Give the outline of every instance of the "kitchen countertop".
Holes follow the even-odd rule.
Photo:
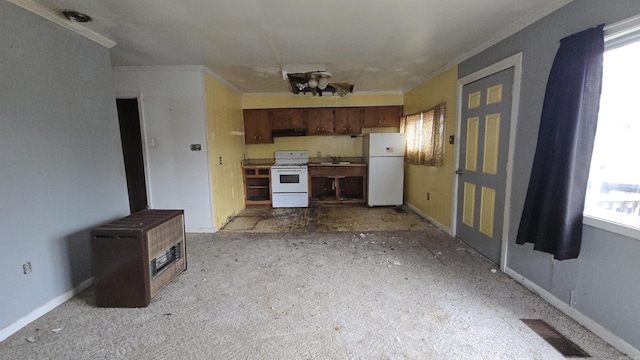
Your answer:
[[[352,162],[343,162],[339,163],[321,162],[323,163],[315,162],[310,162],[307,166],[314,167],[351,167],[362,166],[366,166],[366,164],[361,162],[360,163]]]
[[[246,160],[242,160],[241,164],[244,169],[244,167],[261,168],[268,168],[272,166],[274,162],[274,159],[244,159]]]
[[[308,166],[334,166],[338,167],[361,166],[366,166],[361,157],[341,157],[341,163],[333,163],[330,158],[310,158]],[[271,167],[274,163],[274,159],[246,159],[242,161],[242,167]]]

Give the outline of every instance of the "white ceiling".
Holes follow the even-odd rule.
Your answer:
[[[118,43],[110,52],[113,66],[150,66],[205,65],[242,93],[290,93],[289,83],[282,78],[282,71],[309,71],[325,69],[333,74],[333,81],[355,83],[354,92],[392,92],[407,91],[439,71],[468,57],[524,27],[571,1],[565,0],[291,0],[34,0],[56,12],[69,8],[87,14],[94,18],[86,27]]]

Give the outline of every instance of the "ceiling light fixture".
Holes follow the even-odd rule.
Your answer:
[[[86,23],[92,21],[91,17],[85,14],[76,11],[70,10],[63,10],[62,13],[64,17],[71,21],[81,23]]]
[[[319,88],[323,90],[326,88],[329,82],[328,78],[326,77],[321,77],[318,81],[318,88]]]
[[[318,71],[316,72],[309,73],[309,78],[307,82],[308,87],[313,89],[314,88],[318,88],[322,90],[326,88],[329,83],[329,78],[331,78],[331,73],[324,71]]]
[[[301,73],[285,73],[291,85],[292,90],[294,94],[305,93],[309,92],[313,95],[323,96],[323,92],[330,92],[335,95],[344,96],[349,93],[352,93],[354,87],[352,84],[342,83],[330,83],[331,74],[324,70],[318,70],[316,71]]]

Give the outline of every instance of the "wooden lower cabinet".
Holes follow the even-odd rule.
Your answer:
[[[362,203],[366,203],[366,165],[349,165],[343,166],[337,165],[330,165],[326,166],[309,166],[309,178],[310,204],[331,204]]]
[[[270,174],[270,166],[243,166],[243,181],[245,192],[245,206],[260,205],[271,205],[272,203],[271,197]]]

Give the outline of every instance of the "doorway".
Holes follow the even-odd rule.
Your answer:
[[[120,130],[124,163],[126,175],[130,209],[131,214],[132,213],[148,208],[147,192],[144,161],[140,115],[138,98],[126,98],[121,99],[116,99]]]
[[[522,55],[518,54],[461,79],[458,81],[459,103],[458,133],[459,145],[457,152],[457,167],[455,183],[454,235],[503,268],[506,266],[506,254],[508,239],[511,182],[513,165],[513,155],[519,93]]]

